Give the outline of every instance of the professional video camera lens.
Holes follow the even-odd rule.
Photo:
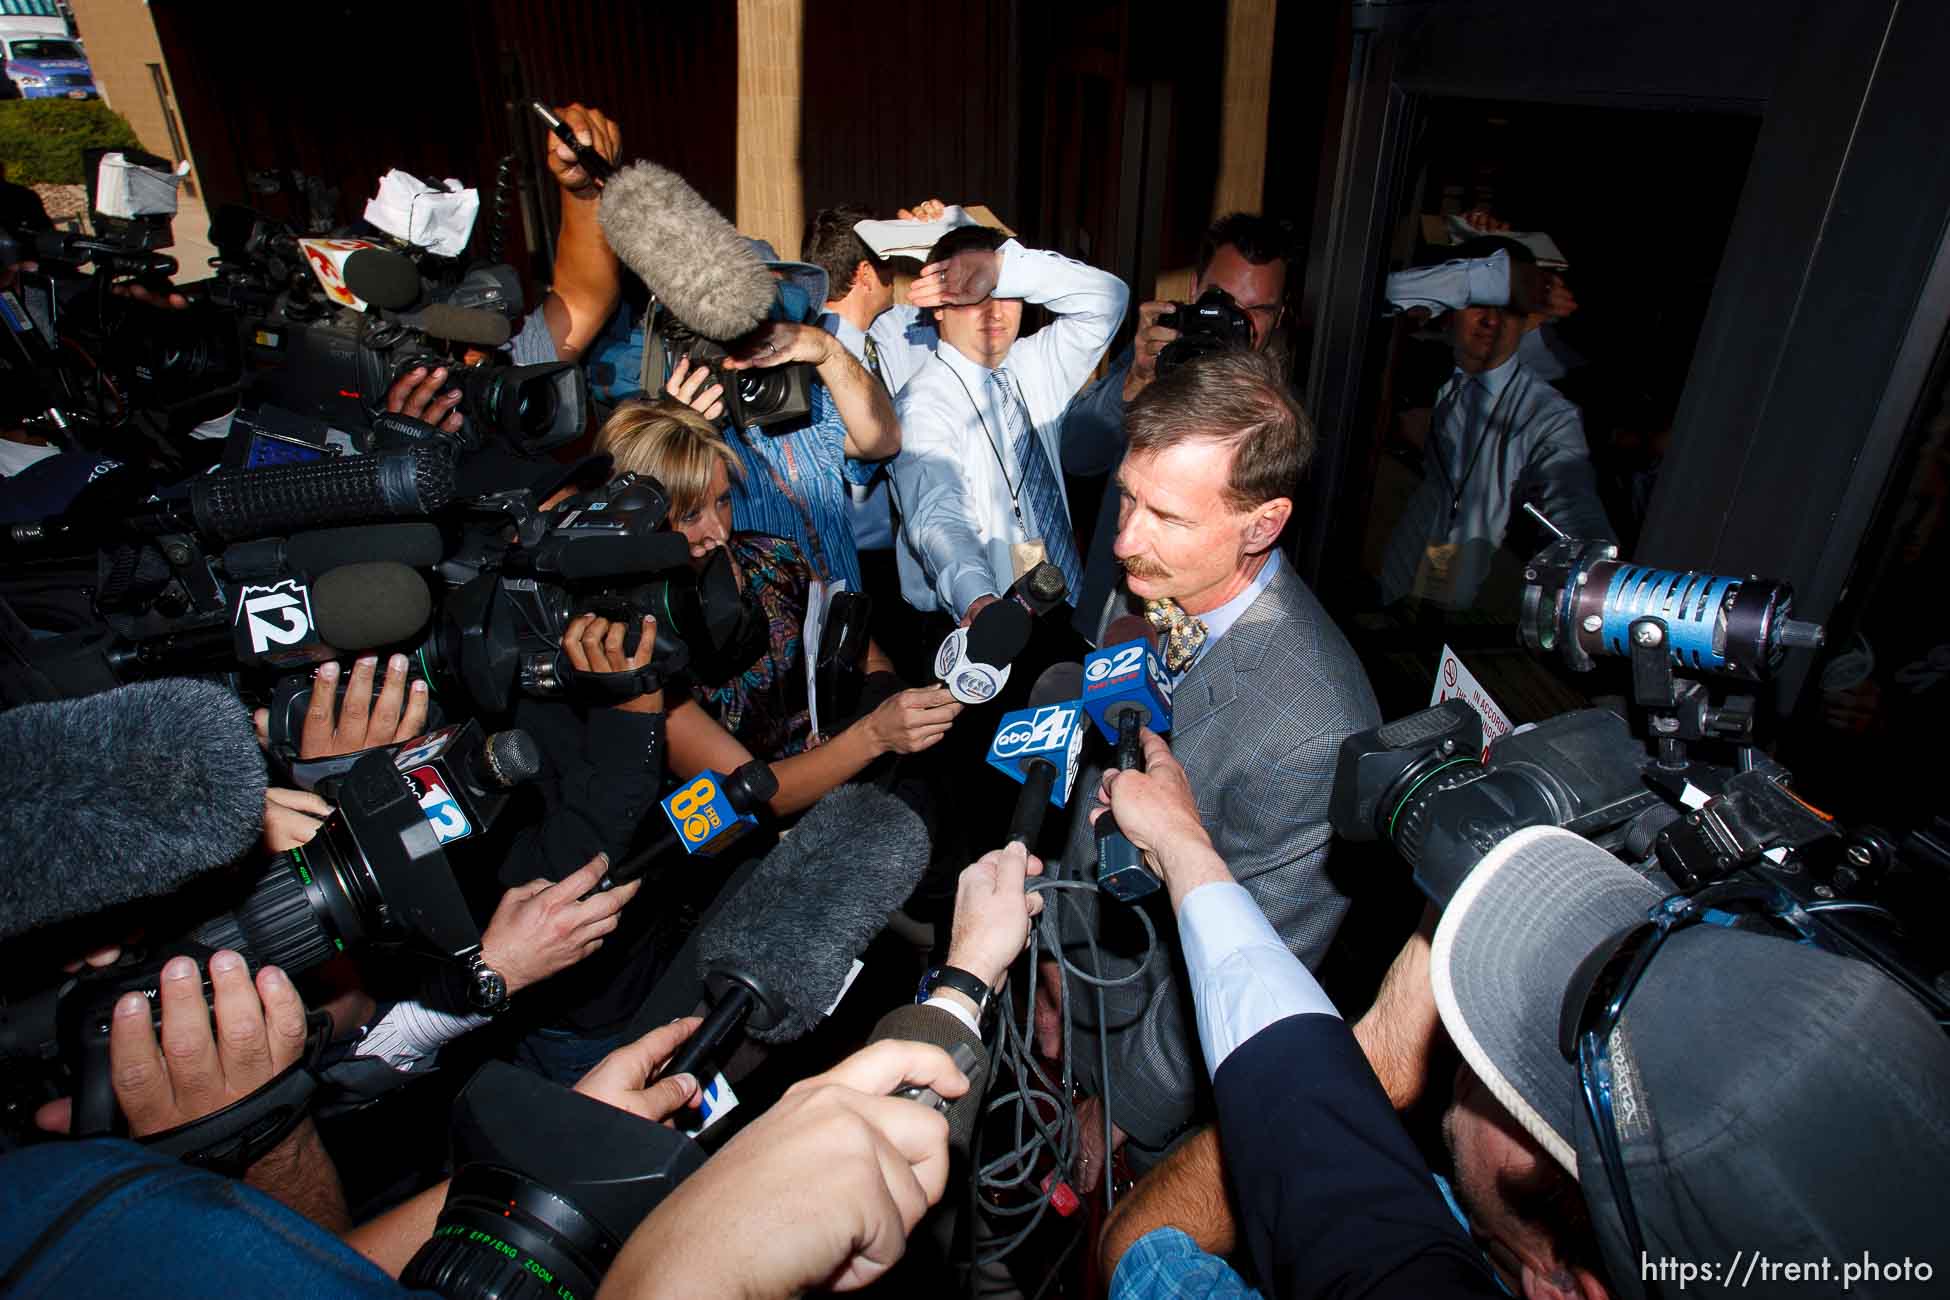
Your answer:
[[[526,366],[482,365],[464,368],[457,375],[463,394],[459,409],[479,428],[492,431],[518,449],[531,454],[562,445],[583,433],[590,411],[586,379],[574,363],[560,362]]]
[[[497,1061],[479,1070],[456,1100],[452,1112],[453,1179],[433,1233],[402,1272],[402,1283],[452,1297],[553,1300],[593,1296],[635,1226],[679,1183],[704,1162],[703,1151],[681,1134]]]
[[[468,739],[473,723],[452,730],[461,737],[451,753],[411,762],[420,741],[405,750],[414,775],[398,774],[405,796],[376,807],[357,775],[347,779],[339,809],[329,816],[311,841],[268,864],[240,905],[201,924],[190,937],[211,947],[237,950],[254,968],[274,964],[292,975],[311,968],[368,939],[391,935],[414,923],[410,901],[396,897],[428,863],[423,831],[432,821],[437,845],[484,828],[494,812],[483,805],[539,774],[541,764],[538,746],[524,731],[508,730],[486,738],[476,750]]]
[[[497,1297],[501,1300],[549,1300],[561,1296],[592,1296],[622,1245],[575,1207],[542,1184],[507,1169],[472,1165],[455,1176],[433,1237],[414,1257],[401,1279],[404,1285],[450,1297]]]
[[[1565,826],[1593,839],[1615,832],[1661,798],[1640,776],[1648,758],[1621,717],[1602,709],[1579,710],[1502,737],[1484,757],[1480,718],[1465,701],[1451,699],[1429,709],[1343,740],[1330,805],[1330,821],[1338,835],[1354,841],[1386,840],[1410,868],[1420,889],[1444,906],[1483,855],[1508,836],[1531,825]]]

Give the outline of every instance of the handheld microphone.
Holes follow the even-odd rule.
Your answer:
[[[1066,601],[1069,594],[1066,580],[1060,568],[1051,562],[1043,561],[1031,568],[1012,584],[1004,597],[1017,601],[1033,615],[1040,616]]]
[[[1127,615],[1113,621],[1105,633],[1106,648],[1093,652],[1085,661],[1084,707],[1101,731],[1116,744],[1117,764],[1121,770],[1135,770],[1141,763],[1140,727],[1148,726],[1162,735],[1170,731],[1171,684],[1156,654],[1156,630],[1140,617]],[[1107,813],[1096,822],[1097,878],[1100,889],[1122,902],[1132,903],[1160,889],[1161,881],[1142,864],[1140,853],[1118,827],[1113,814]]]
[[[1023,785],[1012,817],[1008,841],[1034,846],[1048,806],[1065,807],[1075,781],[1085,728],[1079,699],[1084,669],[1073,662],[1053,665],[1040,676],[1031,693],[1029,707],[1004,715],[987,753],[989,763]]]
[[[337,568],[313,584],[300,577],[274,578],[268,582],[240,584],[232,597],[226,620],[149,638],[113,641],[100,650],[102,662],[117,681],[132,682],[170,675],[228,671],[237,665],[298,667],[342,654],[407,641],[426,624],[432,601],[424,579],[414,570],[396,562],[374,562]],[[297,701],[297,716],[301,717],[309,694]]]
[[[839,996],[855,959],[917,885],[930,854],[929,838],[920,817],[901,800],[871,785],[843,785],[820,800],[759,864],[750,878],[700,930],[696,940],[700,974],[714,1003],[704,1022],[663,1069],[663,1078],[686,1072],[705,1080],[703,1068],[740,1028],[762,1042],[785,1043],[805,1035]]]
[[[420,299],[422,287],[418,266],[409,256],[384,248],[368,246],[355,249],[345,259],[341,272],[346,289],[372,306],[389,311],[402,311],[411,307]]]
[[[758,824],[753,811],[768,802],[779,790],[776,776],[765,762],[754,759],[727,776],[708,769],[659,802],[664,814],[688,854],[714,858]]]
[[[440,444],[424,444],[408,450],[341,457],[305,464],[225,470],[195,480],[190,487],[190,505],[196,528],[207,536],[226,543],[338,524],[377,523],[399,518],[420,518],[445,506],[454,495],[455,465],[452,450]]]
[[[657,164],[640,161],[619,170],[604,186],[597,216],[610,247],[677,319],[699,335],[722,343],[747,333],[767,318],[778,291],[772,276],[742,235],[681,177]]]
[[[1031,632],[1031,618],[1026,606],[1004,598],[986,606],[967,627],[958,628],[941,642],[935,658],[935,674],[957,700],[966,704],[981,704],[996,696],[1009,679],[1012,662],[1027,646]]]
[[[0,713],[0,786],[8,793],[0,812],[0,939],[130,902],[171,893],[207,871],[231,861],[255,846],[262,823],[266,774],[248,712],[235,695],[213,684],[170,678],[123,687],[83,698],[25,705]]]
[[[438,527],[429,523],[403,523],[373,526],[320,529],[281,538],[274,537],[233,544],[221,553],[219,564],[225,575],[235,581],[296,573],[318,576],[338,566],[379,561],[397,562],[417,569],[431,567],[444,559],[445,545]]]
[[[483,348],[500,348],[513,336],[513,326],[510,318],[496,311],[437,302],[415,312],[400,314],[397,318],[400,323],[440,339],[464,343]]]

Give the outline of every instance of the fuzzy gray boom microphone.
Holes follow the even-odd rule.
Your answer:
[[[0,788],[7,792],[0,813],[0,940],[140,899],[165,895],[254,847],[262,825],[267,771],[246,708],[234,694],[210,683],[174,678],[134,684],[84,698],[24,705],[0,715]]]
[[[697,935],[699,971],[714,1001],[706,1020],[665,1067],[663,1077],[697,1072],[740,1027],[762,1042],[785,1043],[807,1034],[839,995],[853,961],[912,892],[928,862],[931,846],[922,819],[901,800],[872,785],[844,785],[821,799],[757,867],[748,881]]]
[[[618,171],[605,185],[599,205],[599,222],[611,248],[679,321],[701,336],[721,343],[749,332],[766,318],[776,296],[776,283],[747,240],[681,176],[656,164],[640,161]]]

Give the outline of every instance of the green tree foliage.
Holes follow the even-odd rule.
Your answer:
[[[83,184],[82,149],[90,147],[141,147],[127,120],[98,100],[43,99],[0,102],[0,160],[6,163],[7,179],[18,184]]]

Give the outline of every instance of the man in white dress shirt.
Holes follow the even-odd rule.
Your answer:
[[[965,625],[1027,569],[1045,557],[1064,571],[1074,599],[1082,574],[1060,470],[1061,419],[1070,400],[1089,378],[1123,318],[1129,292],[1116,276],[1050,252],[1030,249],[990,228],[962,227],[941,238],[908,295],[911,303],[932,314],[941,339],[931,360],[919,367],[900,392],[896,410],[904,432],[903,453],[892,463],[895,490],[903,521],[896,547],[903,597],[921,612],[941,612]],[[1018,340],[1024,301],[1044,305],[1055,319],[1029,338]]]

